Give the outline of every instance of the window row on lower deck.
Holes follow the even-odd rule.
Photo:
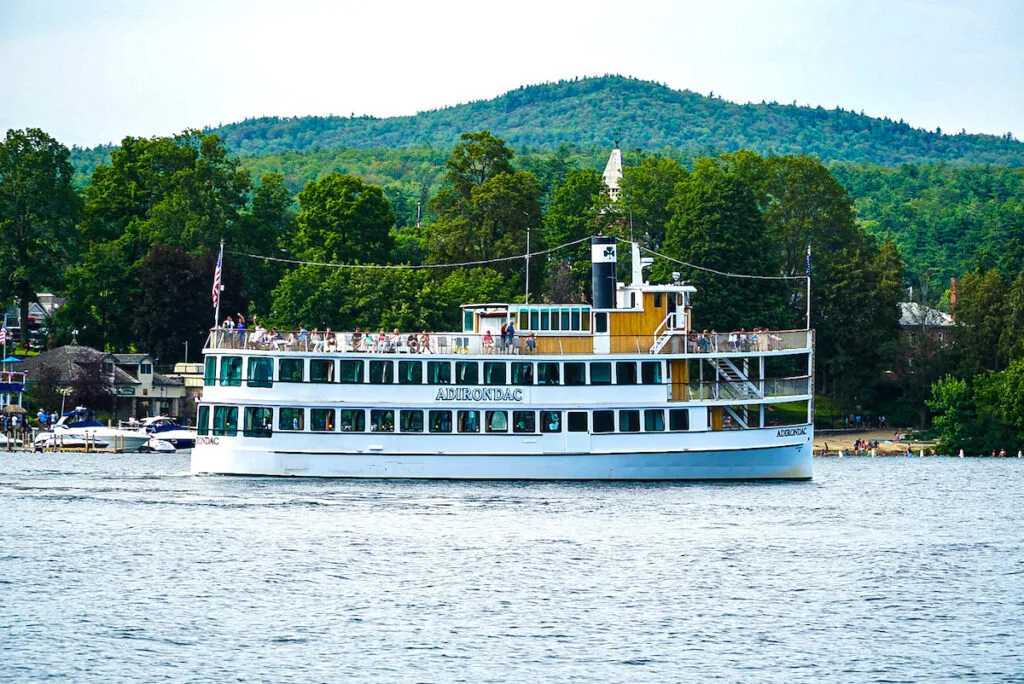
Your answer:
[[[572,432],[600,434],[604,433],[681,432],[690,430],[689,409],[673,409],[528,410],[506,409],[399,409],[264,407],[221,405],[200,405],[197,421],[198,435],[233,436],[238,434],[239,413],[242,412],[242,434],[249,437],[269,437],[275,432],[309,432],[316,433],[347,432],[500,434],[514,433],[525,434]]]
[[[564,385],[661,384],[664,373],[662,361],[486,361],[468,360],[464,361],[382,360],[314,358],[281,358],[258,356],[206,356],[204,385],[240,386],[244,380],[249,387],[271,387],[276,382],[299,383],[386,384],[535,385]]]

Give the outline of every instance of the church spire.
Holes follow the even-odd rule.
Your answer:
[[[616,140],[614,149],[611,152],[603,174],[604,183],[608,189],[609,195],[613,203],[618,200],[619,193],[619,181],[623,178],[622,165],[622,156],[618,140]]]

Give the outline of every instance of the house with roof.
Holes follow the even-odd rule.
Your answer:
[[[55,367],[59,373],[58,385],[70,387],[73,381],[90,367],[98,364],[115,400],[115,418],[126,421],[130,416],[163,415],[177,416],[191,412],[191,402],[186,401],[187,394],[184,381],[179,377],[167,376],[156,371],[155,359],[150,354],[107,353],[88,347],[73,344],[47,351],[26,360],[24,369],[29,378],[37,377],[43,367]]]

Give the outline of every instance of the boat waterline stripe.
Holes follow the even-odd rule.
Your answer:
[[[500,457],[542,457],[546,458],[564,456],[612,456],[628,454],[669,454],[726,452],[731,453],[781,448],[792,448],[804,445],[808,442],[798,442],[796,443],[767,445],[754,447],[723,448],[680,449],[649,451],[610,452],[591,451],[587,452],[550,452],[528,453],[464,453],[442,452],[429,453],[415,452],[388,452],[380,450],[316,452],[292,450],[275,450],[268,452],[277,455],[330,456],[382,456],[399,457],[406,456],[485,457],[489,458]]]

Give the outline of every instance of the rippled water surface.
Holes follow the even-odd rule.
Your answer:
[[[847,681],[1024,680],[1024,461],[1013,459],[818,459],[814,482],[758,484],[573,484],[296,480],[187,476],[187,458],[172,456],[2,454],[0,458],[0,680],[145,681],[588,681]]]

